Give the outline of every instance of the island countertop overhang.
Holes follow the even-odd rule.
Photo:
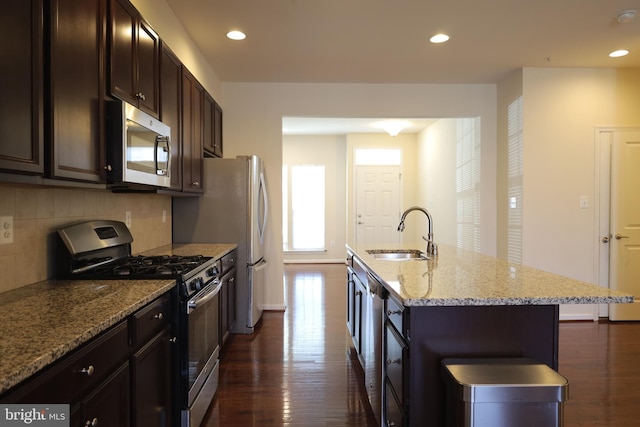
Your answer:
[[[389,292],[405,306],[468,306],[594,304],[629,303],[635,301],[632,295],[530,267],[512,263],[490,256],[445,245],[439,245],[439,254],[431,260],[388,260],[375,258],[366,251],[373,248],[346,245],[347,250],[360,260],[371,274],[384,285]],[[409,249],[414,248],[397,244],[394,248]],[[378,246],[374,249],[386,249]]]

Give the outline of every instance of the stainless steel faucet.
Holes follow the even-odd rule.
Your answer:
[[[433,221],[431,216],[429,212],[424,208],[417,206],[413,206],[404,211],[401,217],[397,230],[403,233],[405,226],[404,222],[407,216],[410,212],[415,211],[419,211],[423,212],[426,216],[428,220],[428,232],[427,237],[423,236],[422,237],[427,243],[426,252],[427,256],[437,256],[437,245],[433,241]]]

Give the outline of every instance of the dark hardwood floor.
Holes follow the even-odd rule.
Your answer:
[[[286,265],[285,271],[287,311],[283,312],[265,312],[254,335],[233,335],[223,351],[218,392],[202,425],[208,427],[261,426],[344,426],[363,427],[376,426],[366,402],[366,396],[360,384],[362,374],[351,352],[346,330],[345,291],[346,270],[343,265]],[[562,322],[560,328],[559,372],[569,379],[569,399],[565,404],[565,426],[631,427],[640,425],[636,410],[640,402],[640,323],[578,322]]]

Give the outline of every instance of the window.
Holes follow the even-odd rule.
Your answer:
[[[401,165],[401,150],[392,148],[387,149],[381,148],[369,148],[365,149],[355,149],[355,165]]]
[[[325,250],[325,165],[294,165],[290,166],[284,165],[283,170],[283,250],[288,251],[302,251]]]
[[[480,129],[480,120],[473,118],[465,118],[457,120],[456,155],[456,181],[457,215],[457,246],[464,249],[478,251],[480,240],[480,156],[481,152]]]

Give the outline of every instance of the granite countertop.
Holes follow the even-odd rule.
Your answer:
[[[347,246],[383,284],[391,294],[406,306],[456,306],[501,305],[533,305],[631,303],[634,299],[632,295],[528,267],[516,264],[478,253],[440,244],[438,256],[429,260],[407,260],[401,261],[377,259],[368,253],[365,248]],[[404,250],[412,248],[399,246]]]
[[[0,393],[9,389],[117,323],[174,287],[175,279],[158,279],[154,280],[50,280],[36,283],[0,294]],[[192,255],[199,254],[219,258],[236,248],[237,244],[180,244],[164,246],[144,253],[146,255]]]

